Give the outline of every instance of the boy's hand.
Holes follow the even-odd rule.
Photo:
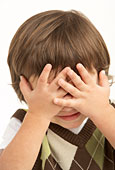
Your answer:
[[[76,66],[78,70],[81,77],[81,79],[73,70],[69,70],[67,73],[67,74],[71,80],[74,85],[71,84],[62,79],[61,78],[58,82],[61,87],[66,91],[73,96],[73,98],[67,100],[63,98],[55,98],[53,102],[59,106],[65,107],[64,106],[76,108],[75,109],[86,116],[87,116],[91,118],[94,114],[102,114],[100,113],[104,110],[102,109],[108,108],[109,104],[109,96],[110,92],[108,80],[103,70],[99,74],[98,85],[96,82],[91,76],[88,72],[83,66],[82,64],[79,64]],[[98,75],[97,76],[98,78]]]
[[[57,114],[61,110],[63,106],[58,106],[53,103],[53,99],[56,97],[61,97],[61,98],[65,96],[67,92],[60,88],[58,84],[58,80],[61,78],[66,79],[67,75],[67,71],[71,69],[68,67],[64,68],[53,81],[49,84],[48,81],[49,75],[51,71],[52,66],[50,65],[52,64],[47,64],[44,68],[39,78],[38,79],[36,87],[32,90],[29,83],[28,83],[24,77],[21,77],[20,86],[21,91],[27,103],[29,110],[28,108],[28,113],[51,120],[51,118]]]

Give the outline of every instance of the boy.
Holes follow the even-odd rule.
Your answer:
[[[4,144],[0,159],[0,169],[5,170],[32,170],[42,169],[47,170],[51,169],[59,170],[63,169],[64,170],[98,170],[102,169],[107,170],[113,170],[114,168],[115,157],[113,148],[104,136],[88,117],[91,117],[95,124],[100,124],[93,117],[94,114],[99,115],[100,109],[98,107],[109,106],[113,112],[113,108],[109,103],[109,89],[106,77],[101,70],[105,70],[107,76],[110,63],[109,55],[105,44],[100,34],[89,20],[82,14],[76,11],[67,11],[67,12],[55,10],[56,11],[49,11],[38,14],[29,19],[19,28],[12,41],[10,46],[8,58],[8,64],[10,69],[12,81],[12,85],[21,101],[25,101],[28,106],[28,110],[19,109],[13,116],[13,124],[20,121],[20,125],[17,129],[16,134],[6,147]],[[97,90],[98,83],[105,90]],[[88,91],[89,100],[86,95],[81,95],[81,92],[87,93]],[[100,104],[101,97],[104,102]],[[112,144],[114,142],[107,136]],[[99,96],[95,98],[95,94]],[[77,101],[80,101],[78,105]],[[86,104],[85,101],[89,101]]]

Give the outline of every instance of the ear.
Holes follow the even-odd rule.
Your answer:
[[[36,88],[38,78],[33,76],[31,76],[28,82],[31,89],[31,90],[35,89],[35,86]]]
[[[21,91],[25,99],[26,99],[26,98],[32,90],[32,89],[29,82],[26,80],[27,79],[23,77],[25,76],[20,76],[20,85],[19,83],[20,89]]]

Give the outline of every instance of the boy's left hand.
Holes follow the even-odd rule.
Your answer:
[[[57,98],[54,99],[54,103],[61,106],[66,107],[71,107],[75,109],[79,112],[91,118],[92,116],[100,114],[104,111],[102,110],[105,109],[109,107],[109,99],[110,91],[108,79],[103,70],[99,74],[99,78],[97,74],[98,83],[92,77],[90,73],[86,70],[82,64],[77,64],[76,68],[78,70],[81,77],[81,78],[72,70],[70,70],[67,74],[72,82],[72,84],[69,83],[62,79],[61,78],[58,82],[60,86],[72,96],[72,98],[71,99]],[[72,85],[73,84],[75,85]]]

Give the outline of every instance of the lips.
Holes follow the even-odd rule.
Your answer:
[[[58,115],[57,117],[63,120],[70,121],[76,119],[80,116],[80,112],[78,112],[76,113],[64,115]]]

